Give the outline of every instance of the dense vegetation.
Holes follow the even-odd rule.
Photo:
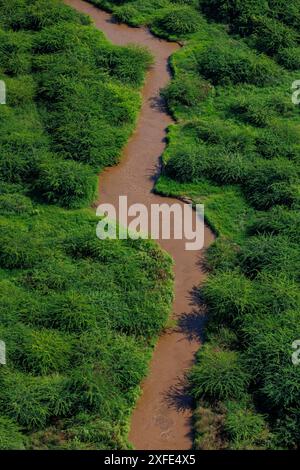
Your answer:
[[[169,129],[169,144],[164,156],[164,174],[157,183],[156,190],[167,195],[191,197],[194,202],[205,203],[207,220],[219,236],[207,254],[206,265],[210,274],[206,283],[199,293],[207,305],[210,320],[206,330],[206,343],[198,353],[197,362],[190,375],[192,391],[198,404],[195,416],[197,434],[195,446],[202,449],[258,449],[298,448],[300,441],[300,367],[292,364],[292,342],[300,338],[300,303],[299,288],[300,244],[299,188],[300,124],[299,107],[291,103],[291,84],[300,78],[299,40],[300,0],[143,0],[121,1],[92,0],[96,4],[112,10],[117,19],[133,25],[145,23],[158,35],[183,42],[185,46],[171,58],[174,80],[163,92],[170,111],[178,122]]]
[[[7,84],[7,105],[0,106],[0,337],[6,343],[7,365],[0,368],[0,449],[118,449],[127,447],[128,420],[139,391],[139,384],[146,373],[154,340],[166,322],[172,298],[171,261],[154,243],[145,241],[101,241],[96,238],[97,220],[88,206],[94,200],[97,183],[97,174],[103,167],[116,163],[123,145],[132,131],[140,104],[139,89],[152,58],[145,50],[133,47],[120,48],[113,46],[90,23],[88,18],[78,14],[58,0],[0,0],[0,78]]]

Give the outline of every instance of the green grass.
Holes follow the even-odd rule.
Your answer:
[[[88,18],[77,13],[57,0],[0,0],[0,77],[7,83],[7,105],[0,107],[0,337],[6,344],[7,364],[0,369],[0,449],[123,449],[129,447],[128,437],[129,419],[140,390],[140,384],[147,372],[153,347],[160,332],[167,323],[173,295],[172,260],[151,241],[100,241],[96,236],[97,219],[89,206],[95,199],[99,170],[118,161],[123,147],[134,128],[141,101],[139,91],[152,58],[145,49],[134,47],[114,47],[90,23]]]
[[[197,400],[195,446],[201,449],[257,449],[298,448],[300,442],[299,425],[300,421],[299,404],[300,374],[291,361],[291,343],[299,337],[294,321],[299,323],[299,208],[300,138],[299,107],[292,105],[291,84],[299,78],[299,1],[213,0],[156,2],[152,0],[123,2],[92,0],[130,24],[147,24],[156,35],[184,44],[170,59],[173,76],[171,84],[162,92],[170,112],[177,122],[169,128],[167,148],[163,156],[163,172],[154,189],[160,193],[205,204],[205,219],[219,237],[206,255],[206,265],[211,275],[200,292],[206,302],[210,320],[206,328],[207,344],[199,354],[197,363],[191,373],[194,396]],[[192,29],[187,29],[189,14]],[[244,373],[250,379],[243,382]],[[119,12],[126,10],[124,18]]]

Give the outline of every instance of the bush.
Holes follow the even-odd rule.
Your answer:
[[[33,377],[27,374],[8,371],[0,375],[0,402],[2,411],[15,421],[29,430],[44,428],[48,422],[51,416],[56,417],[66,415],[70,410],[70,406],[71,402],[65,391],[65,380],[59,376],[47,377]]]
[[[246,123],[248,123],[256,127],[265,127],[269,124],[272,113],[270,109],[265,105],[260,102],[243,98],[241,98],[231,104],[230,110],[236,118],[237,117]]]
[[[176,151],[171,157],[168,161],[164,169],[166,175],[177,180],[182,183],[195,181],[201,173],[201,168],[198,154],[198,150],[191,148],[183,148]]]
[[[270,434],[267,425],[263,416],[254,412],[253,410],[243,406],[242,404],[234,402],[227,402],[227,412],[224,425],[225,430],[229,437],[231,443],[230,448],[235,450],[256,449],[264,449],[268,448]]]
[[[117,48],[106,45],[105,48],[103,46],[96,57],[96,62],[97,66],[104,69],[112,76],[120,80],[124,83],[127,83],[133,86],[138,87],[142,85],[147,69],[152,65],[153,59],[147,48],[135,45]]]
[[[135,19],[138,13],[138,12],[135,7],[129,4],[130,5],[123,5],[118,8],[113,10],[113,18],[119,23],[124,23],[128,24],[132,26],[138,26],[138,24]]]
[[[34,212],[33,204],[29,198],[21,194],[0,194],[0,213],[5,215],[14,214],[33,214]]]
[[[9,75],[24,75],[30,72],[31,68],[31,57],[30,52],[31,44],[31,40],[29,35],[23,32],[19,32],[17,33],[10,31],[5,32],[0,30],[0,61],[2,70]]]
[[[78,207],[91,203],[95,196],[97,182],[97,178],[88,166],[77,162],[54,160],[40,164],[38,177],[35,183],[35,189],[44,199],[50,203],[59,204],[65,207],[71,208]]]
[[[21,225],[16,223],[14,224],[1,224],[0,251],[0,266],[4,268],[11,269],[19,268],[19,269],[32,267],[40,261],[43,253],[41,243],[33,238],[35,237]]]
[[[275,64],[269,59],[261,55],[257,55],[249,49],[243,48],[234,42],[231,44],[213,44],[197,54],[198,70],[205,78],[210,80],[215,85],[225,85],[243,83],[253,84],[259,86],[267,86],[275,83],[279,77],[279,71]]]
[[[14,421],[9,418],[4,416],[0,416],[0,450],[25,450],[24,441],[24,437],[21,432],[19,427]]]
[[[280,65],[291,71],[298,70],[300,69],[300,47],[291,47],[287,48],[280,48],[276,56],[276,59]]]
[[[33,321],[47,328],[56,328],[65,332],[73,332],[78,333],[85,330],[95,328],[97,325],[97,307],[93,302],[92,298],[87,295],[82,294],[75,291],[68,291],[61,294],[53,294],[48,300],[46,307],[46,311],[43,316],[33,317],[31,321]]]
[[[220,272],[208,278],[203,288],[203,293],[204,299],[207,304],[214,323],[230,323],[233,321],[241,320],[247,312],[255,311],[254,285],[243,275],[236,272]]]
[[[291,346],[295,339],[300,337],[299,324],[299,311],[289,311],[282,315],[266,315],[260,318],[253,319],[248,321],[244,328],[248,344],[246,355],[247,364],[256,380],[258,385],[259,393],[261,399],[269,410],[273,408],[280,410],[296,408],[300,398],[299,393],[299,371],[292,362],[291,355],[293,351]]]
[[[270,161],[259,161],[249,170],[247,178],[244,182],[244,191],[246,196],[249,201],[255,208],[263,210],[271,208],[274,205],[282,205],[290,207],[298,201],[299,197],[297,194],[296,189],[293,185],[297,177],[297,171],[295,166],[290,162],[285,159],[276,158]]]
[[[294,126],[290,126],[286,124],[283,126],[277,124],[262,130],[255,140],[256,148],[257,153],[261,156],[268,159],[279,157],[285,158],[296,161],[299,159],[300,149],[300,141],[298,133]]]
[[[27,5],[25,1],[13,0],[9,4],[2,0],[0,5],[6,26],[16,30],[22,29],[38,31],[45,27],[61,22],[76,22],[80,24],[89,24],[90,20],[84,15],[79,14],[76,11],[65,5],[59,0],[51,0],[51,3],[47,0],[33,0]]]
[[[259,50],[268,54],[273,55],[277,53],[280,49],[284,48],[288,48],[295,47],[297,43],[297,35],[295,31],[281,23],[281,22],[274,19],[266,16],[262,16],[255,20],[255,24],[253,36],[256,46]]]
[[[23,371],[27,371],[35,375],[45,375],[56,372],[66,372],[70,364],[70,359],[72,344],[70,340],[67,336],[55,331],[43,329],[39,330],[30,330],[20,339],[19,350],[19,354],[14,359],[15,363],[19,365]]]
[[[256,216],[254,220],[250,225],[247,232],[251,235],[262,234],[270,234],[274,235],[285,234],[295,241],[295,242],[300,241],[300,215],[298,211],[293,211],[289,210],[283,206],[276,206],[267,212],[259,212]]]
[[[297,275],[297,262],[300,263],[300,251],[288,238],[281,235],[259,235],[248,239],[243,245],[238,255],[239,262],[242,269],[246,275],[252,278],[254,277],[263,270],[267,270],[271,272],[277,271],[282,271],[292,275]]]
[[[186,74],[181,74],[179,77],[174,79],[162,92],[162,96],[166,101],[169,109],[173,110],[178,104],[183,106],[190,107],[194,106],[200,103],[206,99],[209,94],[211,90],[211,86],[206,82],[194,76]]]
[[[199,29],[200,25],[200,18],[194,10],[187,6],[183,6],[179,8],[174,8],[168,12],[163,16],[156,21],[156,25],[161,29],[166,32],[172,35],[180,36],[184,36],[195,32]]]
[[[204,345],[197,355],[197,363],[193,368],[190,374],[190,378],[193,395],[197,398],[208,398],[214,400],[225,400],[231,398],[239,399],[245,394],[249,381],[249,376],[241,365],[239,356],[236,352],[230,351],[225,351],[215,348],[210,345]]]
[[[16,78],[7,78],[5,79],[7,90],[7,104],[14,107],[19,106],[30,104],[33,100],[35,95],[35,84],[31,76],[26,75]]]

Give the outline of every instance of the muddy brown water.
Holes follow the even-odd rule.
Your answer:
[[[173,318],[178,320],[178,325],[167,330],[160,338],[154,352],[148,376],[142,384],[142,394],[132,415],[129,439],[135,449],[155,450],[183,450],[190,449],[192,445],[192,404],[186,388],[185,374],[192,366],[195,354],[201,342],[201,332],[203,328],[204,315],[193,293],[205,276],[201,268],[201,259],[203,251],[185,251],[185,240],[159,240],[160,245],[172,256],[175,262],[174,270],[175,276],[175,298],[173,306]],[[128,196],[128,204],[143,203],[150,209],[151,204],[174,203],[185,204],[170,198],[162,197],[152,192],[155,179],[159,173],[161,156],[165,147],[166,128],[172,121],[159,97],[160,91],[170,80],[168,62],[170,55],[180,48],[177,44],[158,39],[145,28],[134,28],[114,23],[110,15],[81,0],[65,0],[67,4],[92,17],[97,28],[101,30],[112,43],[119,45],[134,43],[148,47],[154,57],[155,62],[149,73],[142,92],[143,102],[136,129],[125,149],[120,164],[106,170],[101,174],[99,182],[99,202],[104,203],[111,203],[118,207],[119,195]],[[205,227],[205,247],[209,246],[215,238],[209,228]]]

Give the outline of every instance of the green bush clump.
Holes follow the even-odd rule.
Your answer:
[[[97,306],[88,295],[85,295],[71,290],[65,292],[62,294],[54,294],[49,298],[44,315],[40,318],[32,318],[32,321],[39,323],[47,328],[56,328],[64,332],[73,332],[77,333],[88,329],[92,329],[96,328],[97,322]]]
[[[289,236],[293,240],[295,240],[295,242],[300,241],[299,237],[300,231],[300,215],[298,211],[292,211],[283,206],[276,206],[267,212],[259,212],[253,221],[249,226],[248,231],[249,235],[266,234],[278,235],[281,234]]]
[[[57,259],[48,259],[47,262],[41,262],[39,266],[31,270],[27,271],[23,278],[23,285],[28,288],[32,289],[36,292],[47,293],[54,291],[62,292],[72,285],[72,281],[76,276],[76,266],[67,259]]]
[[[296,188],[292,185],[296,182],[297,176],[297,170],[293,163],[288,161],[285,159],[276,158],[276,159],[257,162],[249,171],[247,179],[244,180],[244,191],[247,198],[251,204],[258,209],[265,210],[270,208],[275,205],[282,205],[290,207],[297,203],[299,197],[297,194]]]
[[[280,235],[271,235],[260,235],[249,238],[243,245],[238,255],[239,263],[242,269],[249,277],[253,278],[260,272],[263,270],[268,270],[272,272],[275,270],[288,273],[291,275],[297,275],[297,263],[300,263],[300,251],[287,237]]]
[[[36,240],[34,235],[27,230],[19,223],[1,223],[0,250],[0,266],[4,268],[11,269],[19,268],[19,269],[32,267],[42,259],[41,243],[37,240]]]
[[[254,21],[257,16],[264,15],[270,11],[270,7],[267,0],[243,0],[242,2],[238,0],[200,0],[200,7],[206,15],[219,21],[230,23],[233,31],[243,35],[247,35],[253,31],[254,27]]]
[[[123,5],[119,7],[113,11],[113,16],[115,20],[119,23],[124,23],[128,24],[132,26],[138,26],[138,24],[135,19],[136,16],[138,12],[134,6],[129,4],[130,5]]]
[[[66,372],[70,365],[70,361],[72,349],[72,343],[66,336],[56,331],[43,329],[39,330],[31,330],[21,338],[20,345],[20,350],[18,355],[15,359],[15,363],[21,367],[23,371],[27,371],[35,375],[46,375],[57,372]]]
[[[0,416],[0,450],[25,450],[25,441],[24,437],[21,432],[20,428],[14,421],[9,418],[5,416]]]
[[[196,32],[200,27],[200,16],[196,15],[198,14],[188,6],[181,6],[183,7],[174,8],[166,13],[156,21],[155,25],[160,29],[170,34],[175,35],[181,37]]]
[[[124,83],[130,84],[133,86],[138,87],[142,85],[147,69],[152,65],[153,59],[149,51],[145,47],[134,45],[118,48],[107,45],[101,48],[96,58],[96,65],[108,72],[112,76],[120,80]]]
[[[36,89],[35,84],[31,76],[26,75],[24,76],[11,78],[9,77],[5,79],[7,91],[7,104],[13,107],[30,104],[34,98]]]
[[[286,48],[282,48],[277,52],[276,59],[279,64],[288,70],[292,71],[300,69],[300,47],[284,47]]]
[[[2,14],[2,22],[7,27],[17,31],[21,29],[38,31],[47,26],[61,22],[72,22],[82,24],[89,24],[90,22],[89,18],[85,15],[79,14],[74,10],[65,5],[59,0],[51,0],[51,2],[44,0],[34,0],[29,3],[25,0],[13,0],[9,3],[5,0],[1,0],[0,6]]]
[[[42,377],[34,377],[24,373],[7,371],[1,374],[0,381],[0,398],[1,408],[5,414],[17,422],[20,426],[25,427],[29,430],[32,430],[44,428],[47,424],[51,415],[56,417],[63,416],[70,412],[71,401],[66,392],[66,388],[65,379],[58,375]]]
[[[230,109],[234,116],[240,119],[246,123],[248,123],[256,127],[266,127],[270,122],[270,118],[272,117],[272,113],[270,109],[265,105],[260,102],[241,98],[231,104]]]
[[[224,322],[225,323],[229,323],[241,320],[246,313],[254,311],[256,307],[256,303],[254,293],[254,284],[242,274],[232,271],[234,272],[221,272],[210,276],[206,282],[202,290],[204,299],[207,304],[214,323]]]
[[[205,261],[206,265],[210,271],[217,271],[215,270],[228,271],[233,270],[237,264],[237,254],[239,250],[239,246],[231,241],[223,237],[219,237],[208,249],[206,253]]]
[[[252,322],[248,321],[244,328],[247,339],[248,345],[246,353],[246,360],[259,385],[259,394],[262,400],[269,404],[276,409],[288,412],[299,404],[299,389],[298,384],[299,376],[299,372],[291,360],[292,344],[295,339],[299,337],[299,312],[295,311],[289,311],[282,315],[266,315]]]
[[[31,68],[31,56],[30,52],[31,44],[31,37],[27,34],[23,32],[1,31],[0,29],[0,61],[3,72],[9,75],[24,75],[30,72]]]
[[[277,53],[280,49],[285,48],[291,48],[297,46],[297,36],[296,32],[279,21],[275,19],[263,16],[256,19],[253,33],[252,38],[254,39],[257,49],[268,54],[273,55]]]
[[[203,80],[198,77],[188,74],[184,75],[181,75],[177,78],[173,79],[169,85],[162,91],[162,96],[166,101],[168,108],[172,111],[178,104],[187,107],[191,107],[201,103],[201,102],[205,100],[211,91],[211,87],[209,83]]]
[[[164,171],[169,177],[173,178],[182,183],[196,181],[203,170],[208,166],[204,164],[204,168],[201,168],[199,154],[202,150],[206,151],[203,147],[200,149],[188,148],[178,149],[170,158],[165,166]],[[205,157],[203,161],[206,161]]]
[[[230,448],[236,450],[257,449],[264,449],[268,447],[271,436],[266,422],[264,416],[260,415],[250,408],[243,405],[237,402],[227,402],[227,411],[224,426],[225,430],[229,437],[230,441]]]
[[[258,55],[234,42],[231,44],[214,44],[207,47],[197,54],[198,69],[200,74],[210,81],[215,85],[225,85],[243,83],[253,84],[260,87],[273,84],[277,82],[279,78],[279,71],[274,62],[262,55]]]
[[[97,182],[97,178],[94,173],[89,167],[78,162],[66,161],[61,161],[53,159],[52,161],[42,163],[39,165],[38,176],[35,183],[35,191],[43,197],[48,203],[59,204],[65,207],[71,208],[78,207],[91,203],[95,196]]]
[[[256,150],[259,155],[265,158],[269,159],[277,157],[281,157],[296,161],[299,160],[300,150],[300,143],[299,134],[297,130],[294,126],[275,124],[262,130],[260,134],[256,137],[255,142]]]
[[[245,394],[249,383],[249,375],[243,367],[238,353],[231,351],[222,350],[207,344],[202,347],[197,355],[197,365],[194,366],[190,374],[192,392],[195,398],[208,398],[215,400],[239,399]]]
[[[237,184],[243,182],[248,173],[249,164],[242,154],[238,152],[230,152],[225,148],[221,146],[214,146],[209,149],[210,159],[210,164],[207,169],[206,174],[210,179],[218,183],[223,184]]]
[[[15,214],[34,214],[34,207],[30,198],[21,194],[16,193],[14,194],[6,194],[0,195],[0,212],[2,215]]]

